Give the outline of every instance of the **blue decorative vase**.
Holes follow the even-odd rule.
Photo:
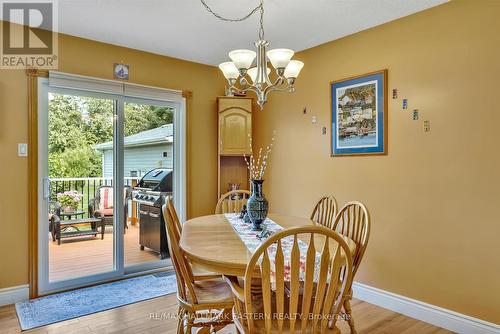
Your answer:
[[[247,205],[247,210],[249,218],[253,225],[252,230],[257,231],[262,230],[261,225],[265,220],[268,214],[268,202],[264,196],[262,190],[262,185],[265,180],[256,180],[252,179],[252,194],[248,200]]]

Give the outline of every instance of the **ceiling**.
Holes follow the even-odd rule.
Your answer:
[[[258,15],[254,15],[246,21],[235,23],[222,22],[207,12],[199,0],[59,0],[59,31],[67,34],[202,63],[216,65],[228,59],[227,52],[239,48],[253,49],[253,42],[257,40],[258,28]],[[265,11],[264,22],[266,39],[271,42],[270,48],[284,47],[299,51],[379,25],[443,3],[448,0],[264,0]],[[245,15],[258,5],[258,0],[205,0],[214,11],[226,17],[240,17]]]

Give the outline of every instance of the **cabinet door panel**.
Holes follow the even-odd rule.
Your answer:
[[[251,134],[251,114],[248,112],[238,108],[232,108],[222,112],[219,117],[220,135],[221,154],[244,154],[249,153],[250,149],[249,137]]]

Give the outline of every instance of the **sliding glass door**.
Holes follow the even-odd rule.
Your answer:
[[[126,270],[148,268],[169,256],[165,241],[164,229],[161,223],[161,214],[160,209],[161,197],[153,200],[138,198],[153,196],[159,192],[164,196],[173,196],[175,192],[170,181],[174,173],[174,108],[171,104],[141,99],[126,99],[124,106],[124,159],[123,170],[125,193],[136,188],[142,177],[163,171],[164,181],[164,189],[147,189],[139,191],[132,191],[132,195],[127,203],[128,223],[126,232],[124,236],[124,258]],[[144,184],[139,188],[145,188]]]
[[[161,212],[162,201],[167,196],[172,196],[179,210],[183,212],[184,176],[183,132],[184,120],[182,100],[172,101],[154,98],[85,90],[76,88],[51,86],[48,80],[41,80],[39,87],[39,189],[43,189],[39,196],[39,293],[43,294],[120,278],[137,273],[168,268],[170,264]],[[140,182],[145,176],[154,175],[159,172],[171,181],[166,187],[156,188],[153,182]],[[141,90],[147,93],[147,89],[141,86]]]
[[[113,152],[115,132],[113,118],[116,113],[116,101],[112,99],[85,95],[75,92],[67,92],[48,91],[47,138],[46,148],[48,160],[46,166],[48,170],[45,180],[46,193],[44,197],[48,202],[49,231],[48,250],[48,274],[49,282],[55,282],[76,279],[86,276],[112,272],[116,267],[116,260],[114,254],[114,233],[106,233],[106,226],[93,217],[99,210],[99,193],[101,189],[112,190],[114,178],[113,168],[106,175],[102,174],[102,156],[93,147],[104,142],[110,143],[110,148]],[[110,191],[100,198],[113,208],[112,192]],[[109,163],[113,167],[113,155],[111,155]]]

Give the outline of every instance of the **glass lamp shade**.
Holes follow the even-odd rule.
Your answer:
[[[247,70],[248,69],[249,69],[253,62],[256,56],[256,52],[249,50],[234,50],[230,52],[229,51],[229,56],[232,61],[238,70],[243,69]]]
[[[253,67],[248,70],[247,73],[249,75],[252,82],[253,83],[255,83],[256,78],[257,74],[257,67]],[[271,70],[269,69],[271,68],[267,68],[267,75],[269,75]],[[263,78],[262,79],[259,83],[263,83],[266,81]]]
[[[228,79],[237,79],[239,76],[239,72],[233,62],[224,62],[219,65],[220,70],[222,71],[225,78]]]
[[[287,66],[285,70],[284,75],[287,78],[297,78],[300,72],[304,65],[304,63],[300,61],[296,60],[291,60]]]
[[[289,49],[275,49],[267,51],[267,56],[275,69],[282,69],[286,68],[294,54],[294,51]]]

